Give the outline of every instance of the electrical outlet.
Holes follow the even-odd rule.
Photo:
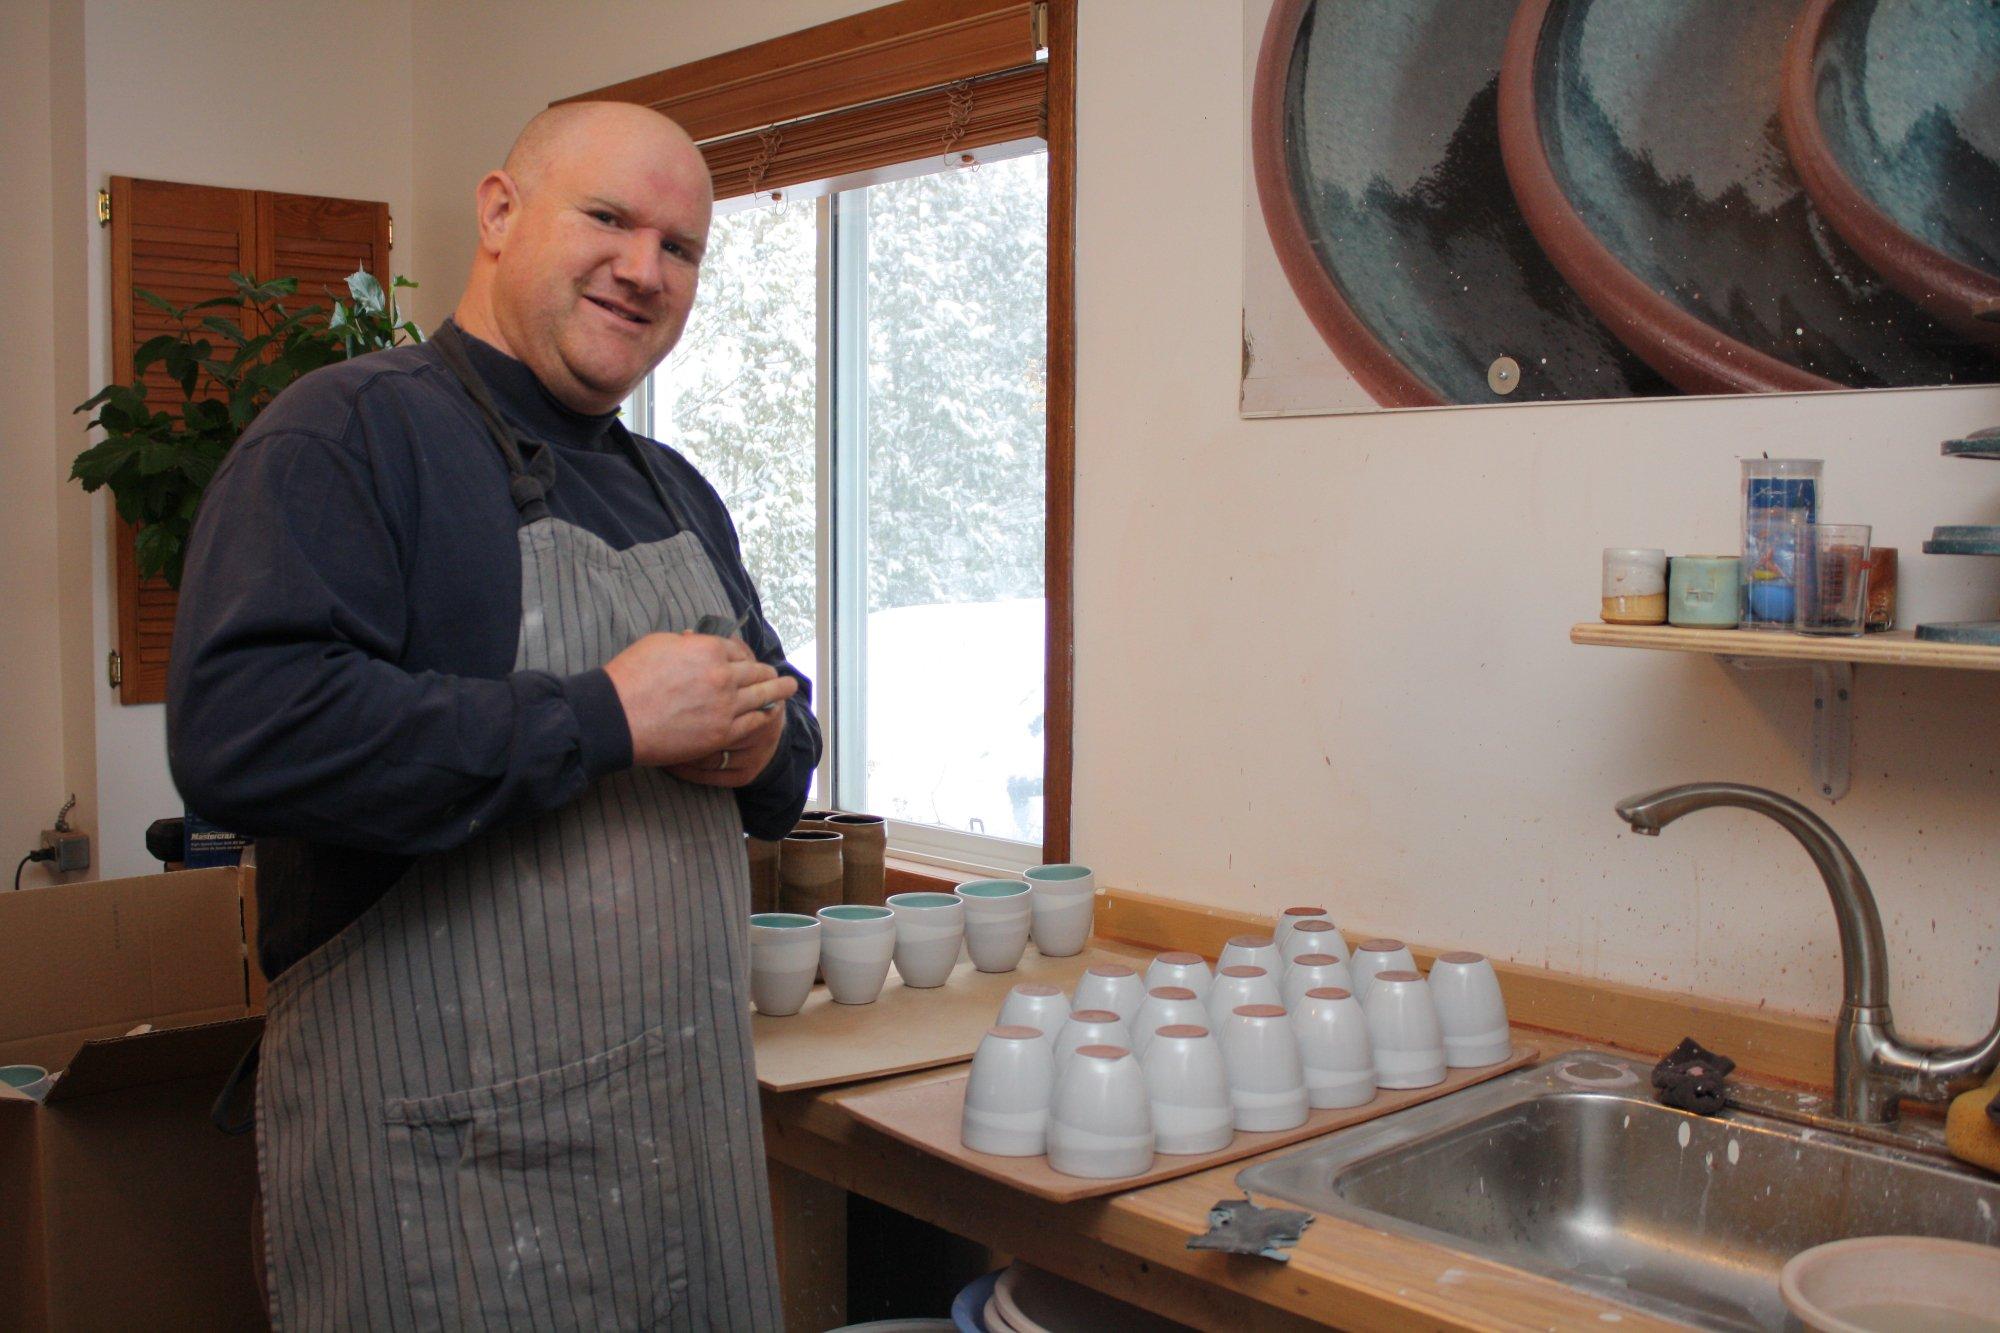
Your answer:
[[[90,838],[86,832],[46,830],[41,833],[42,846],[55,852],[51,867],[58,875],[90,869]]]

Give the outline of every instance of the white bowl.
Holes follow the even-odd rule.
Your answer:
[[[1889,1235],[1846,1239],[1816,1246],[1791,1257],[1780,1273],[1780,1290],[1786,1304],[1808,1328],[1823,1333],[1899,1333],[1912,1329],[2000,1330],[2000,1248],[1975,1243],[1910,1236]]]

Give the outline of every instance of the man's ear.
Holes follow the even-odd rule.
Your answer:
[[[521,194],[517,183],[505,170],[494,170],[483,177],[476,188],[476,215],[479,227],[481,248],[490,254],[498,255],[503,248],[507,233],[521,206]]]

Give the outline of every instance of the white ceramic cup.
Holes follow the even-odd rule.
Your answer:
[[[1302,1060],[1289,1017],[1281,1006],[1274,1004],[1242,1004],[1229,1014],[1219,1035],[1229,1079],[1235,1129],[1247,1131],[1278,1131],[1302,1125],[1310,1111]]]
[[[959,885],[955,892],[964,904],[964,943],[977,971],[1001,973],[1016,969],[1028,943],[1032,921],[1030,885],[1020,880],[977,880]]]
[[[0,1066],[0,1083],[25,1097],[40,1102],[46,1095],[53,1081],[44,1067],[28,1064],[11,1064]]]
[[[1049,1167],[1065,1175],[1101,1179],[1140,1175],[1152,1165],[1154,1138],[1144,1073],[1124,1047],[1094,1043],[1080,1047],[1066,1066],[1060,1068],[1051,1106],[1048,1133]]]
[[[1431,1086],[1445,1079],[1447,1069],[1442,1036],[1428,984],[1415,971],[1391,970],[1377,974],[1363,1002],[1379,1088],[1406,1089]]]
[[[966,1086],[960,1140],[969,1149],[998,1156],[1025,1157],[1040,1156],[1047,1149],[1047,1121],[1056,1073],[1052,1045],[1038,1029],[1021,1025],[998,1025],[988,1030],[976,1048]]]
[[[1298,1042],[1310,1106],[1316,1109],[1355,1107],[1366,1104],[1376,1096],[1376,1075],[1366,1013],[1348,990],[1339,986],[1309,989],[1291,1012],[1294,1034]]]
[[[1282,1006],[1282,994],[1273,975],[1264,968],[1246,965],[1235,965],[1222,968],[1218,973],[1206,1001],[1210,1029],[1221,1039],[1225,1020],[1234,1009],[1244,1004],[1268,1004]]]
[[[1011,988],[997,1018],[997,1024],[1035,1027],[1053,1042],[1072,1012],[1068,997],[1057,987],[1042,983],[1022,983]]]
[[[1111,1045],[1130,1050],[1130,1027],[1114,1013],[1106,1010],[1074,1009],[1053,1041],[1058,1077],[1076,1050],[1085,1045]]]
[[[1273,937],[1247,934],[1233,937],[1225,945],[1218,958],[1218,969],[1233,966],[1260,966],[1276,977],[1284,961]]]
[[[1072,864],[1058,864],[1028,868],[1023,874],[1032,889],[1032,934],[1037,951],[1048,957],[1072,956],[1082,951],[1090,937],[1094,914],[1095,876],[1089,867]]]
[[[1327,911],[1324,907],[1301,905],[1283,909],[1276,918],[1273,933],[1274,941],[1280,946],[1281,954],[1285,940],[1296,925],[1306,920],[1317,919],[1327,919]]]
[[[761,913],[750,916],[750,951],[752,1000],[760,1014],[776,1017],[796,1014],[809,996],[819,963],[821,924],[815,917],[791,913]]]
[[[1343,936],[1330,920],[1317,918],[1298,923],[1281,944],[1280,955],[1286,963],[1304,954],[1328,954],[1344,963],[1350,958]]]
[[[896,936],[894,914],[889,908],[864,905],[837,905],[820,909],[815,915],[820,923],[820,967],[832,999],[837,1003],[855,1005],[873,1003],[880,995],[894,951]]]
[[[1073,1008],[1110,1010],[1129,1022],[1136,1014],[1148,988],[1134,968],[1118,963],[1104,963],[1090,966],[1078,980],[1072,998]]]
[[[1163,986],[1185,987],[1194,991],[1197,997],[1205,1001],[1212,985],[1213,975],[1207,963],[1196,953],[1180,951],[1169,951],[1158,955],[1147,967],[1144,980],[1147,990]]]
[[[1171,1025],[1190,1025],[1206,1027],[1208,1019],[1206,1008],[1190,988],[1164,985],[1148,991],[1130,1025],[1133,1054],[1144,1064],[1145,1055],[1159,1028]]]
[[[1512,1052],[1511,1035],[1500,985],[1491,963],[1483,955],[1463,950],[1438,955],[1427,978],[1444,1043],[1447,1065],[1454,1067],[1475,1067],[1503,1062]]]
[[[905,985],[912,988],[933,988],[943,985],[957,964],[964,934],[964,906],[962,900],[952,894],[929,892],[914,892],[891,895],[887,901],[896,921],[896,942],[892,960]]]
[[[1296,1011],[1303,996],[1314,988],[1336,987],[1352,992],[1353,986],[1349,966],[1327,954],[1301,954],[1288,965],[1280,979],[1280,989],[1283,1002],[1288,1011]]]
[[[1353,984],[1352,990],[1365,1006],[1368,992],[1376,975],[1385,971],[1418,971],[1414,959],[1407,947],[1400,940],[1377,938],[1364,941],[1356,946],[1348,962]]]
[[[1196,1024],[1170,1024],[1162,1027],[1140,1061],[1146,1080],[1157,1153],[1179,1155],[1213,1152],[1228,1146],[1234,1135],[1234,1109],[1230,1096],[1226,1066],[1221,1047],[1206,1027]]]

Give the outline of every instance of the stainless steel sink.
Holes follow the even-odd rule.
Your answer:
[[[1927,1156],[1734,1109],[1707,1119],[1660,1106],[1650,1099],[1650,1066],[1618,1057],[1578,1052],[1341,1132],[1239,1173],[1245,1191],[1493,1259],[1656,1314],[1718,1329],[1794,1329],[1777,1289],[1780,1269],[1793,1254],[1827,1240],[1900,1232],[2000,1245],[2000,1181]]]

